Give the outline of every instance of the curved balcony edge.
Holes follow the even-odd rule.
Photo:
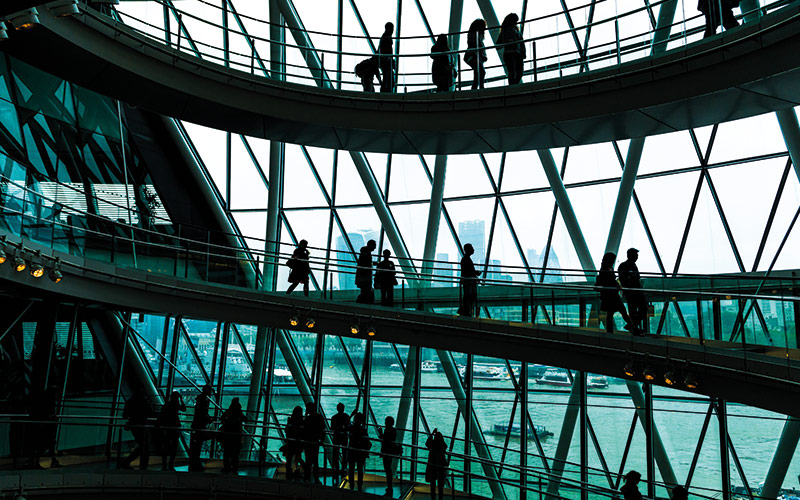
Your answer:
[[[298,311],[313,313],[318,329],[329,335],[352,336],[350,328],[356,318],[371,323],[377,330],[373,340],[484,355],[497,358],[556,366],[620,378],[631,356],[647,363],[657,374],[689,362],[700,384],[695,392],[800,418],[800,364],[793,349],[792,355],[770,356],[761,352],[767,349],[759,345],[745,351],[739,343],[719,341],[700,342],[696,339],[664,336],[635,337],[628,334],[611,334],[575,327],[465,318],[421,311],[385,308],[318,300],[164,276],[53,251],[63,262],[64,280],[57,284],[45,279],[26,279],[11,266],[0,266],[0,286],[18,297],[97,304],[117,310],[176,314],[192,317],[288,329],[288,318]],[[662,377],[650,383],[666,386]]]
[[[149,38],[128,27],[89,10],[76,18],[56,18],[45,11],[40,28],[15,34],[0,47],[4,52],[71,82],[146,109],[202,125],[256,137],[320,147],[358,151],[421,154],[455,154],[500,152],[570,146],[652,135],[728,121],[800,105],[800,6],[790,6],[716,37],[674,49],[657,56],[556,79],[501,88],[443,93],[375,94],[320,88],[273,80],[210,63]]]

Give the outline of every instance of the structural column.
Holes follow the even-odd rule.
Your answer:
[[[582,267],[586,272],[589,277],[595,267],[571,203],[567,192],[551,152],[548,150],[539,150],[537,152],[550,185],[557,204],[562,216]]]
[[[605,251],[619,254],[619,247],[627,216],[642,154],[645,138],[632,138],[629,144],[625,165],[619,187],[618,194],[611,222]]]
[[[800,420],[794,417],[787,417],[786,421],[771,462],[760,495],[763,498],[776,498],[783,483],[790,464],[798,446],[798,441],[800,441]]]
[[[429,206],[428,222],[427,226],[422,268],[422,280],[430,286],[434,267],[431,261],[435,258],[435,254],[442,211],[447,163],[447,155],[437,155],[435,160],[434,173]]]

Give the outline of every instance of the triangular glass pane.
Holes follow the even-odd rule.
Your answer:
[[[292,144],[285,144],[285,158],[283,204],[284,208],[307,207],[327,207],[328,203],[321,191],[320,186],[312,172],[300,146]]]
[[[211,321],[192,319],[184,319],[183,324],[188,337],[198,356],[207,376],[211,376],[216,335],[218,326],[217,322]],[[205,382],[202,373],[195,364],[194,358],[187,350],[185,353],[185,360],[188,366],[186,372],[194,383],[201,387]]]
[[[361,153],[354,153],[340,152],[337,170],[337,181],[336,206],[356,204],[371,204],[370,198],[355,166],[351,155]]]
[[[390,155],[381,153],[363,153],[382,192],[386,193],[386,184],[387,180],[386,176],[387,170],[387,165]],[[397,160],[397,155],[391,155],[391,159],[392,169],[394,169],[396,158]]]
[[[429,200],[431,196],[431,182],[428,178],[418,157],[409,155],[393,155],[392,161],[389,197],[390,202],[418,200]],[[449,175],[456,175],[448,164]],[[430,168],[436,168],[431,163]]]
[[[475,250],[472,260],[477,267],[485,262],[488,240],[488,233],[490,229],[493,210],[495,204],[493,199],[478,199],[469,201],[444,202],[456,230],[461,246],[471,242]]]
[[[773,113],[766,114],[723,123],[719,125],[710,156],[709,163],[717,163],[765,154],[779,153],[787,150],[777,119]]]
[[[244,236],[253,240],[248,242],[255,252],[264,252],[264,241],[266,233],[266,229],[267,211],[262,212],[234,212],[233,217],[239,229]]]
[[[691,488],[708,488],[714,490],[722,490],[721,480],[722,474],[720,463],[720,446],[719,421],[715,410],[712,414],[706,434],[703,440],[695,471],[691,482],[688,486]]]
[[[444,287],[457,286],[457,279],[461,252],[454,239],[453,233],[446,221],[443,214],[440,222],[435,254],[434,258],[436,262],[433,264],[432,271],[434,278],[433,287]]]
[[[308,147],[306,149],[327,193],[328,197],[332,196],[333,174],[334,150],[322,148]],[[340,155],[348,153],[339,151],[338,154]]]
[[[625,259],[627,249],[631,248],[635,248],[639,250],[639,259],[637,262],[637,266],[642,273],[658,273],[661,271],[658,265],[655,253],[649,241],[640,215],[632,199],[628,211],[624,228],[617,253],[618,257],[617,262],[619,263]],[[661,251],[656,245],[656,250]]]
[[[650,385],[653,389],[653,423],[659,434],[676,476],[680,478],[687,478],[691,461],[697,445],[705,416],[708,409],[708,401],[687,398],[688,393],[669,388]]]
[[[610,221],[612,220],[614,210],[619,189],[619,183],[615,182],[568,189],[568,194],[590,253],[598,262],[605,252],[605,246],[607,242]],[[571,170],[568,166],[567,173]],[[571,156],[569,162],[573,162]]]
[[[640,176],[651,173],[698,166],[700,162],[688,131],[680,131],[664,134],[650,136],[645,139],[638,174]],[[701,152],[706,151],[702,148]]]
[[[559,278],[557,272],[563,272],[563,281],[583,281],[585,278],[576,251],[561,214],[559,210],[554,228],[551,246],[548,253],[546,264],[546,272],[549,277],[556,273],[555,279]]]
[[[220,193],[224,197],[226,193],[227,180],[226,171],[226,133],[222,131],[205,127],[187,122],[181,122],[185,128],[193,146],[199,154],[201,160],[211,176]]]
[[[782,195],[776,211],[774,220],[760,261],[757,270],[762,271],[767,270],[773,262],[776,253],[783,240],[800,203],[800,184],[794,172],[790,172]],[[796,252],[788,251],[797,241],[794,236],[797,232],[800,221],[797,221],[776,262],[775,269],[795,269],[797,265],[793,258]]]
[[[395,22],[394,9],[384,15],[382,9],[371,9],[362,2],[358,8],[372,41],[372,45],[364,38],[364,33],[351,5],[345,5],[343,11],[342,32],[351,35],[342,39],[342,57],[343,83],[342,88],[349,90],[362,90],[361,82],[354,73],[355,65],[373,55],[373,47],[377,49],[379,36],[383,33],[385,22]],[[331,32],[330,22],[320,31]],[[370,21],[362,16],[371,14]],[[375,22],[371,22],[374,17],[379,17]]]
[[[530,282],[528,270],[523,263],[520,253],[502,210],[498,210],[489,257],[489,267],[484,278],[492,281],[497,285],[501,285],[506,282],[512,281],[517,282]]]
[[[694,171],[689,173],[672,175],[651,179],[638,179],[635,188],[644,213],[663,261],[665,268],[669,273],[673,270],[675,262],[694,194],[699,174]],[[669,210],[663,209],[670,206]]]
[[[541,273],[555,202],[551,192],[544,192],[524,195],[504,196],[503,200],[510,217],[510,221],[518,237],[529,266],[535,275],[537,281],[541,280]],[[549,274],[545,277],[545,281],[561,281],[561,277],[554,274]]]
[[[741,271],[738,267],[731,247],[712,197],[708,186],[704,184],[701,191],[686,243],[682,261],[679,268],[679,272],[684,273],[709,274]]]
[[[336,249],[341,252],[339,257],[343,266],[339,271],[338,282],[340,289],[355,289],[355,269],[349,266],[355,266],[355,261],[360,250],[371,239],[380,244],[381,225],[377,215],[372,207],[349,209],[340,209],[338,213],[347,234],[347,237],[356,255],[348,254],[348,247],[342,236],[336,236]],[[377,250],[374,257],[377,259]],[[387,241],[384,246],[389,246]],[[391,252],[396,255],[396,251]]]
[[[247,142],[261,169],[265,177],[269,180],[270,150],[271,142],[267,140],[258,138],[244,136],[240,135],[240,139]]]
[[[785,425],[785,416],[748,406],[732,404],[728,404],[727,409],[728,416],[727,421],[729,437],[740,461],[745,476],[750,487],[755,489],[765,480],[768,466],[764,461],[755,457],[772,457],[777,443]],[[739,486],[743,485],[736,468],[732,467],[732,483]],[[789,472],[783,487],[791,487],[798,475]],[[752,432],[752,422],[757,419],[759,423],[759,431],[756,437]],[[795,459],[795,465],[799,465]],[[794,452],[795,458],[798,454]]]
[[[335,290],[355,289],[354,267],[356,262],[355,252],[359,252],[360,246],[356,248],[351,252],[348,246],[349,240],[344,237],[340,231],[338,224],[334,223],[331,236],[332,250],[330,261],[330,289]]]
[[[298,240],[304,239],[308,241],[310,254],[312,275],[316,277],[321,287],[327,252],[327,229],[331,213],[327,208],[317,210],[287,211],[285,214]],[[290,247],[284,247],[281,252],[290,253],[295,249]],[[335,253],[330,256],[335,258]],[[287,259],[281,259],[282,263]]]
[[[444,195],[447,198],[459,196],[464,196],[493,193],[492,187],[487,176],[487,173],[480,159],[479,155],[454,155],[449,157],[448,162],[448,175],[446,179]]]
[[[233,136],[232,140],[231,159],[232,168],[231,177],[231,199],[229,203],[231,209],[266,209],[268,205],[268,192],[265,184],[239,136]]]
[[[429,211],[429,203],[421,203],[419,204],[405,204],[393,205],[391,209],[396,223],[404,240],[407,249],[410,255],[418,258],[423,256],[426,236],[427,222]],[[421,264],[418,260],[415,265],[418,270],[421,270]],[[440,220],[440,225],[443,224],[444,216]]]
[[[538,155],[536,151],[524,151],[507,153],[503,173],[502,183],[500,187],[501,192],[507,192],[538,188],[548,187],[549,185]],[[493,174],[497,182],[498,174]]]
[[[784,158],[773,159],[713,169],[709,171],[722,207],[747,271],[751,270],[762,236],[786,162]]]

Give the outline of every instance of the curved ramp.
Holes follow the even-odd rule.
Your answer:
[[[494,320],[463,318],[426,312],[365,306],[353,303],[332,302],[181,279],[126,268],[56,252],[52,253],[63,260],[65,279],[57,285],[49,281],[28,279],[8,266],[0,266],[0,288],[22,296],[45,297],[71,302],[75,300],[102,305],[115,309],[186,315],[190,317],[287,328],[289,317],[300,312],[314,316],[317,330],[328,335],[351,336],[350,327],[356,320],[365,327],[372,323],[376,329],[374,340],[477,354],[513,360],[557,366],[620,378],[632,352],[640,359],[647,353],[649,365],[659,374],[689,361],[700,384],[696,392],[800,417],[800,351],[789,349],[771,350],[762,346],[745,349],[738,343],[663,336],[634,337],[627,334],[607,334],[596,330]],[[664,384],[660,375],[653,383]]]
[[[377,94],[323,89],[277,81],[218,66],[174,49],[89,9],[76,18],[55,18],[46,11],[41,13],[41,28],[14,34],[0,49],[53,74],[93,90],[166,115],[220,129],[275,140],[329,148],[378,152],[441,154],[497,152],[567,146],[651,135],[742,118],[800,104],[800,6],[794,5],[713,38],[649,58],[563,78],[503,88],[447,93]]]

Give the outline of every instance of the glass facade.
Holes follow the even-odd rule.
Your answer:
[[[340,336],[283,330],[172,315],[160,314],[117,314],[158,393],[183,392],[190,407],[198,385],[213,385],[221,408],[237,396],[245,407],[256,398],[253,433],[270,458],[278,460],[287,414],[310,396],[330,418],[338,402],[365,410],[372,438],[386,415],[408,415],[402,422],[407,460],[398,466],[400,480],[424,482],[424,440],[434,427],[442,431],[452,451],[450,486],[484,496],[519,498],[522,484],[540,494],[552,484],[555,470],[564,468],[561,495],[578,498],[577,481],[618,489],[622,472],[641,470],[659,497],[668,496],[663,484],[676,480],[700,495],[714,496],[728,487],[745,498],[764,481],[787,417],[682,391],[552,367],[452,352]],[[542,153],[537,151],[448,156],[441,224],[434,236],[426,231],[436,158],[428,155],[362,154],[387,213],[369,193],[355,153],[276,143],[178,122],[221,199],[222,209],[254,253],[262,252],[267,235],[269,191],[280,187],[279,239],[286,253],[301,239],[309,240],[313,257],[354,265],[354,254],[368,239],[419,262],[431,237],[435,236],[435,288],[452,287],[464,242],[476,246],[476,263],[494,283],[583,283],[587,269],[542,167]],[[776,115],[770,114],[646,138],[619,248],[640,248],[639,266],[654,283],[672,276],[797,270],[800,243],[794,221],[800,201],[800,181]],[[92,230],[109,221],[174,236],[163,186],[154,185],[140,152],[132,147],[122,105],[4,56],[0,61],[0,144],[3,230],[74,253],[97,246],[75,243],[75,234],[54,235],[55,221]],[[589,254],[596,263],[604,253],[631,139],[548,151],[559,170]],[[77,315],[71,320],[56,312],[55,342],[72,364],[52,374],[65,382],[65,413],[84,417],[119,415],[127,364],[120,376],[101,341],[120,333]],[[447,2],[381,2],[381,8],[367,8],[367,2],[295,2],[306,29],[346,35],[402,17],[401,35],[422,37],[403,41],[403,51],[427,53],[427,33],[447,28]],[[223,32],[148,2],[121,4],[119,13],[159,22],[170,19],[170,42],[188,50],[187,38],[218,50],[222,62],[254,50],[243,37],[222,42]],[[754,343],[797,348],[795,311],[786,301],[758,300],[746,329]],[[677,300],[654,304],[653,332],[691,336],[714,329],[715,304]],[[607,1],[580,7],[554,2],[523,2],[523,20],[547,16],[555,31],[625,11],[620,3]],[[527,314],[537,322],[579,325],[583,305],[555,303],[523,310],[517,305],[485,304],[481,316],[519,321]],[[132,441],[128,432],[118,431],[119,446],[87,420],[75,419],[77,431],[59,435],[59,449],[83,447],[121,451]],[[355,279],[342,266],[313,267],[312,289],[326,293],[355,289]],[[555,40],[554,55],[566,52],[603,46],[613,34],[585,30]],[[22,358],[32,363],[34,338],[47,324],[28,317],[8,339],[20,339]],[[258,335],[270,339],[264,383],[255,394],[251,385]],[[722,331],[736,332],[741,301],[727,300],[718,305]],[[248,1],[226,2],[230,24],[239,23],[233,12],[265,18],[265,8]],[[368,53],[370,48],[337,44],[336,38],[310,33],[316,49]],[[401,87],[425,82],[426,61],[408,61]],[[652,30],[661,7],[643,2],[630,17]],[[794,449],[782,488],[794,488],[800,469],[800,454]],[[208,280],[208,269],[195,275],[188,259],[162,272]],[[479,2],[465,1],[461,29],[483,14]],[[398,230],[404,248],[394,246],[380,220],[388,214]],[[679,18],[701,27],[690,3],[679,2]],[[245,18],[242,22],[254,36],[270,37],[268,27]],[[287,289],[288,269],[280,265],[273,285],[278,292]],[[218,15],[218,6],[197,1],[195,16]],[[299,49],[286,50],[286,64],[306,65]],[[340,70],[356,63],[355,55],[345,55],[329,65]],[[520,8],[517,2],[491,1],[498,13]],[[526,449],[521,450],[520,421],[531,422]],[[526,37],[549,28],[539,21],[526,25]],[[4,395],[11,411],[18,394],[7,384]],[[383,474],[378,455],[368,461],[370,471]],[[435,312],[452,313],[457,304],[442,304]],[[659,437],[650,445],[645,437],[656,429]],[[574,391],[576,380],[584,380],[586,391]],[[491,64],[500,64],[496,53],[490,50]],[[30,222],[50,218],[49,226]],[[624,25],[633,35],[642,29]]]

